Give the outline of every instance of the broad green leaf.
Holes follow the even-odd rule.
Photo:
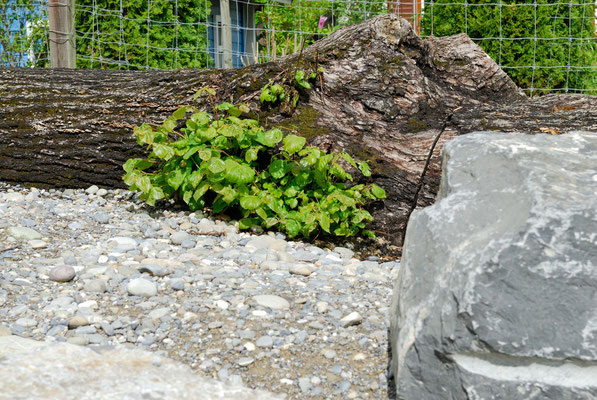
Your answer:
[[[241,218],[243,219],[239,220],[239,229],[244,230],[250,229],[253,224],[253,220],[250,218]]]
[[[261,207],[256,209],[256,214],[260,217],[265,221],[268,217],[266,211],[262,208]]]
[[[228,158],[226,161],[226,178],[230,181],[234,183],[243,184],[251,183],[254,179],[255,173],[253,169],[249,166],[240,164]]]
[[[199,147],[197,146],[193,146],[183,155],[183,159],[186,160],[188,159],[199,150]]]
[[[228,208],[228,203],[224,202],[221,197],[217,197],[215,201],[213,202],[212,207],[213,212],[217,214],[223,211],[227,208]]]
[[[371,171],[368,164],[365,162],[360,162],[358,165],[359,168],[364,176],[367,177],[371,176]]]
[[[284,138],[284,150],[290,154],[293,154],[301,150],[304,146],[306,142],[306,138],[291,134]]]
[[[292,219],[287,219],[285,222],[286,227],[286,231],[289,236],[290,237],[294,237],[298,235],[300,231],[301,227],[301,226],[296,220]]]
[[[192,188],[196,188],[204,177],[204,175],[203,171],[198,170],[194,170],[191,174],[188,175],[187,180],[190,185]]]
[[[164,193],[161,188],[157,187],[151,187],[146,200],[149,205],[153,206],[155,205],[155,201],[161,199],[165,197]]]
[[[375,235],[372,231],[366,230],[362,230],[361,233],[364,236],[373,239],[375,239]]]
[[[295,197],[299,193],[299,189],[298,191],[297,187],[291,185],[285,190],[284,195],[288,197]]]
[[[286,161],[277,159],[270,164],[269,168],[269,172],[273,178],[277,179],[281,179],[286,174],[287,170],[287,163]]]
[[[207,148],[202,148],[204,149],[199,150],[198,154],[200,159],[203,161],[207,161],[211,159],[212,157],[212,153],[211,149]]]
[[[341,152],[340,155],[343,159],[355,168],[357,168],[357,165],[353,158],[347,153],[345,152]]]
[[[151,182],[149,176],[140,176],[139,179],[135,182],[137,187],[143,192],[145,193],[149,193],[152,187]]]
[[[179,190],[178,189],[184,180],[184,179],[186,175],[182,169],[178,168],[177,168],[168,174],[167,179],[168,184],[175,190]]]
[[[216,91],[212,88],[206,87],[204,87],[194,94],[193,98],[196,99],[204,93],[206,93],[209,95],[214,96],[216,95]]]
[[[211,119],[208,113],[204,112],[199,112],[201,113],[196,113],[192,115],[191,116],[191,120],[195,122],[200,125],[207,125],[211,120]]]
[[[261,103],[268,102],[272,102],[272,97],[270,89],[266,87],[267,88],[263,88],[260,95],[260,101]]]
[[[244,196],[240,199],[240,203],[241,207],[247,210],[254,210],[261,206],[261,200],[259,197],[255,196]]]
[[[154,165],[154,162],[151,161],[147,159],[135,158],[134,159],[130,159],[126,161],[123,167],[125,171],[125,172],[129,173],[133,171],[135,169],[140,170],[144,170]]]
[[[386,193],[384,189],[375,184],[372,184],[371,186],[371,190],[372,194],[376,196],[378,199],[385,198],[386,198]]]
[[[298,203],[298,199],[294,198],[291,198],[286,200],[286,204],[288,204],[290,208],[294,209],[295,208],[297,207]]]
[[[220,159],[210,159],[208,163],[208,170],[214,174],[217,174],[222,172],[225,171],[226,165],[225,167],[225,162]]]
[[[216,107],[219,110],[226,111],[234,107],[233,103],[225,102],[220,104]]]
[[[228,204],[232,202],[236,199],[238,193],[235,189],[229,186],[226,186],[217,192],[222,196],[222,200]]]
[[[189,203],[192,198],[194,191],[192,190],[188,190],[183,193],[183,200],[186,204],[190,204]]]
[[[201,129],[198,133],[200,137],[206,140],[210,140],[217,136],[217,132],[215,128],[211,127],[210,127],[206,129]]]
[[[176,119],[172,117],[169,117],[165,119],[162,125],[164,129],[165,129],[170,132],[171,132],[175,129],[177,124]]]
[[[270,147],[274,146],[282,140],[283,136],[282,132],[279,129],[275,128],[268,131],[260,131],[256,136],[255,140],[260,143],[266,146]]]
[[[124,179],[125,184],[130,187],[135,186],[136,189],[136,183],[138,179],[139,179],[141,175],[141,171],[139,171],[134,170],[130,172],[125,174]],[[132,190],[136,190],[133,188],[129,189]]]
[[[270,217],[264,220],[264,225],[268,228],[272,227],[272,226],[277,224],[279,222],[278,219],[277,219],[273,217]]]
[[[154,144],[153,149],[153,154],[159,158],[167,161],[174,157],[174,151],[170,146],[161,144]]]
[[[173,117],[177,119],[183,119],[186,113],[186,108],[187,107],[183,106],[177,110],[173,113]]]
[[[257,160],[258,158],[258,152],[264,147],[260,146],[254,146],[256,147],[251,147],[247,149],[245,155],[245,159],[247,162],[251,162]]]
[[[199,185],[199,186],[195,191],[193,195],[193,199],[196,201],[199,201],[209,189],[210,185],[208,182],[203,182],[203,183]]]
[[[319,224],[324,231],[328,233],[330,233],[330,219],[328,215],[324,213],[320,213],[319,218]]]
[[[151,144],[155,141],[155,137],[156,133],[149,124],[143,124],[139,127],[134,127],[134,133],[137,137],[138,144]]]

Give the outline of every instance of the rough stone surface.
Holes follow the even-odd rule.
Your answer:
[[[42,235],[38,232],[30,228],[24,227],[9,227],[6,232],[11,236],[17,240],[28,241],[33,240],[37,240],[41,239]]]
[[[395,284],[391,313],[391,338],[394,374],[399,398],[404,400],[485,399],[596,399],[597,395],[597,175],[597,133],[577,132],[560,136],[517,136],[490,132],[462,136],[446,145],[443,156],[444,168],[438,201],[434,205],[413,213],[407,232],[402,265]]]
[[[252,390],[244,387],[222,382],[196,374],[188,366],[146,351],[128,349],[121,347],[108,350],[95,350],[63,343],[47,344],[28,339],[11,336],[2,336],[0,340],[0,379],[2,390],[0,397],[13,400],[38,399],[112,399],[130,400],[153,399],[200,399],[205,400],[222,399],[273,400],[284,398],[267,392]]]

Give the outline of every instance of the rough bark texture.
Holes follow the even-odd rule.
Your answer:
[[[418,190],[417,207],[432,204],[438,187],[440,172],[439,153],[444,142],[458,135],[478,130],[536,133],[564,133],[574,129],[597,130],[597,97],[578,95],[551,95],[533,99],[527,98],[495,63],[465,35],[421,40],[407,22],[392,15],[385,15],[359,25],[340,30],[302,52],[273,62],[235,70],[192,70],[139,72],[92,70],[0,69],[0,180],[24,184],[60,187],[83,187],[93,184],[122,187],[122,165],[128,158],[144,154],[132,137],[132,126],[147,122],[159,122],[180,105],[190,103],[196,90],[205,85],[218,88],[218,100],[249,101],[257,116],[266,124],[284,126],[306,136],[311,143],[325,148],[346,149],[361,159],[369,160],[374,172],[373,179],[388,191],[389,198],[374,211],[376,232],[395,244],[401,244],[403,228]],[[292,115],[262,111],[258,102],[258,91],[271,79],[278,79],[283,71],[322,66],[325,70],[323,83],[304,95]],[[419,184],[432,145],[443,130],[424,175],[423,184]]]

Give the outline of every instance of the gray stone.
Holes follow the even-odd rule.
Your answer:
[[[263,336],[258,339],[257,340],[255,343],[258,347],[264,347],[268,348],[273,346],[273,338],[270,336]]]
[[[288,270],[291,274],[301,275],[304,276],[308,276],[312,274],[315,270],[315,268],[313,265],[302,263],[295,263],[290,266]]]
[[[347,327],[357,325],[361,323],[362,321],[362,317],[359,313],[355,311],[347,315],[340,320],[340,322],[343,327]]]
[[[171,242],[176,245],[180,245],[184,242],[191,239],[191,235],[190,235],[186,232],[182,231],[178,231],[178,232],[173,233],[170,237]]]
[[[38,240],[42,238],[42,235],[38,232],[30,228],[17,226],[18,227],[9,227],[7,230],[8,235],[13,237],[15,239],[21,241],[25,241]]]
[[[148,273],[153,276],[157,276],[160,277],[165,276],[171,273],[169,270],[159,265],[153,264],[142,264],[138,269],[139,272],[144,273]]]
[[[89,187],[84,191],[88,194],[92,195],[97,193],[99,189],[98,186],[94,185],[93,185]]]
[[[87,318],[83,316],[79,315],[73,317],[68,320],[68,325],[69,329],[76,329],[83,326],[89,325],[89,322]]]
[[[151,297],[157,295],[157,289],[154,283],[145,279],[141,278],[137,278],[132,280],[128,283],[126,288],[128,293],[134,296]]]
[[[97,190],[96,194],[97,196],[101,196],[101,197],[105,196],[108,192],[106,189],[102,188],[99,188],[101,189]]]
[[[108,223],[110,221],[110,217],[107,213],[103,212],[99,212],[92,215],[92,218],[99,223],[104,224]]]
[[[97,278],[99,279],[94,279],[89,281],[85,283],[84,290],[88,292],[102,293],[106,291],[106,283],[103,279]]]
[[[67,282],[72,280],[75,276],[75,271],[73,267],[69,265],[62,266],[58,266],[51,269],[48,276],[50,280],[58,282]]]
[[[597,287],[597,133],[577,132],[559,136],[540,135],[527,136],[490,132],[461,136],[445,145],[443,155],[444,168],[437,203],[413,213],[409,222],[401,265],[395,285],[391,311],[391,340],[397,397],[405,400],[524,399],[546,400],[597,399],[597,319],[595,296]]]
[[[259,295],[252,298],[260,305],[264,307],[275,309],[284,310],[289,310],[290,306],[289,302],[285,299],[279,296],[273,295]]]

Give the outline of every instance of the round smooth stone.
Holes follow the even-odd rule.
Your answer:
[[[75,269],[69,265],[59,266],[55,267],[50,270],[49,275],[50,280],[58,282],[67,282],[72,280],[75,276]]]
[[[69,329],[75,329],[82,326],[86,326],[89,325],[89,321],[84,317],[80,315],[77,315],[69,319],[68,324]]]
[[[149,297],[155,296],[157,293],[157,289],[155,285],[151,282],[145,279],[139,278],[130,281],[127,285],[127,291],[129,294],[134,296]]]

